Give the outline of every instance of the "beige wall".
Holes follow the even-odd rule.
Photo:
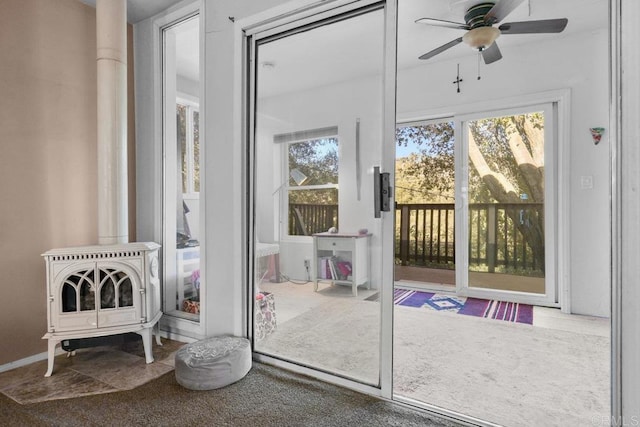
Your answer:
[[[56,247],[97,243],[96,110],[96,70],[95,9],[74,0],[1,0],[0,5],[0,169],[0,343],[0,365],[46,351],[46,342],[40,339],[46,331],[46,295],[44,262],[40,256],[43,251]],[[132,89],[130,85],[130,151],[134,147]],[[130,169],[130,184],[135,180],[134,170]]]

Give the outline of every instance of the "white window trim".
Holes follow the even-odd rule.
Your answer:
[[[336,139],[338,146],[338,153],[340,152],[340,139],[338,133],[327,134],[322,136],[291,140],[281,144],[281,161],[282,167],[281,182],[283,182],[280,192],[280,213],[281,223],[279,235],[281,241],[290,242],[303,242],[310,243],[312,240],[312,236],[289,235],[288,231],[289,212],[288,191],[318,190],[325,189],[336,189],[338,192],[338,199],[339,201],[339,182],[335,184],[304,185],[298,186],[289,186],[289,176],[290,172],[288,158],[289,146],[292,144],[302,143],[320,139]],[[340,158],[338,154],[338,170],[340,168]],[[338,211],[340,210],[338,201]]]
[[[195,15],[205,16],[205,5],[199,0],[186,0],[169,8],[153,17],[134,24],[134,45],[144,47],[135,51],[135,81],[136,99],[150,100],[150,102],[136,102],[136,125],[136,148],[138,153],[136,167],[136,175],[138,206],[136,216],[138,227],[138,239],[144,241],[156,241],[165,245],[165,230],[166,214],[163,201],[165,194],[164,124],[169,118],[165,118],[163,79],[163,30]],[[201,310],[199,322],[177,317],[165,315],[160,322],[160,328],[167,337],[188,342],[206,337],[205,331],[215,328],[213,317],[207,309],[209,296],[205,286],[201,290]],[[204,97],[206,82],[202,80],[200,86],[201,141],[205,140],[204,116],[206,115]],[[206,237],[207,231],[204,222],[204,213],[205,203],[200,203],[200,234]],[[203,76],[207,56],[202,41],[200,47],[200,72]],[[200,254],[202,260],[206,260],[206,243],[201,239]],[[205,171],[201,169],[201,192],[204,192]],[[201,277],[206,277],[206,262],[201,262]],[[200,31],[204,36],[205,30],[205,22],[201,18]],[[205,147],[201,145],[201,157],[206,156]],[[171,119],[175,121],[175,106]]]

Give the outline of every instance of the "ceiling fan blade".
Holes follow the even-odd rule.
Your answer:
[[[499,60],[502,58],[501,52],[496,42],[494,42],[487,48],[482,51],[483,61],[484,59],[485,64],[490,64]]]
[[[415,21],[415,23],[444,27],[458,29],[469,30],[469,26],[465,24],[451,21],[442,20],[431,18],[422,18]]]
[[[492,9],[487,12],[484,19],[485,23],[492,25],[497,22],[501,21],[525,0],[501,0],[494,5]]]
[[[568,19],[564,18],[559,19],[555,19],[532,21],[514,22],[501,24],[499,28],[502,34],[521,34],[544,33],[558,33],[563,31],[568,23]]]
[[[462,37],[460,37],[437,48],[420,56],[419,59],[424,60],[425,60],[437,55],[437,54],[441,53],[450,48],[453,47],[462,42]]]

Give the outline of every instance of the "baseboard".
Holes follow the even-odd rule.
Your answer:
[[[0,365],[0,373],[24,366],[43,360],[47,360],[48,356],[48,352],[44,352],[37,354],[2,365]],[[55,354],[58,355],[66,353],[62,348],[58,347]]]
[[[191,343],[197,341],[198,341],[198,339],[178,334],[180,333],[170,332],[165,330],[161,330],[160,333],[161,337],[184,343]]]

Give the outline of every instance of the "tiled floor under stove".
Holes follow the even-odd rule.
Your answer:
[[[110,346],[104,346],[77,350],[75,356],[67,357],[66,353],[56,356],[53,376],[46,378],[44,376],[48,362],[44,360],[8,371],[0,373],[0,391],[19,403],[24,404],[50,400],[70,398],[133,389],[174,369],[174,354],[184,343],[162,338],[162,346],[153,345],[154,363],[146,364],[141,340]]]

